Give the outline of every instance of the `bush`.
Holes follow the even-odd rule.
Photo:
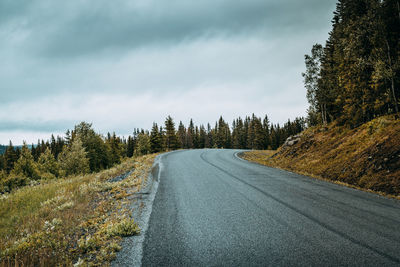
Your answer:
[[[11,174],[9,176],[0,182],[0,193],[3,193],[10,192],[14,189],[19,187],[27,185],[29,182],[29,178],[19,175]]]
[[[140,233],[140,229],[133,219],[127,218],[119,222],[120,223],[114,224],[109,226],[106,231],[109,236],[119,236],[123,237],[135,235]]]

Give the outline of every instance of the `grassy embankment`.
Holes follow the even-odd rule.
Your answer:
[[[39,185],[25,187],[8,194],[0,196],[0,266],[48,266],[61,265],[70,266],[77,263],[81,266],[90,265],[94,266],[107,265],[115,256],[117,251],[121,249],[120,245],[121,237],[137,234],[140,230],[130,215],[128,205],[130,201],[129,196],[138,191],[144,178],[146,179],[156,155],[149,155],[132,159],[128,159],[118,166],[98,173],[49,181]],[[133,173],[124,180],[117,182],[109,182],[109,179],[127,172],[133,168]]]
[[[364,190],[372,191],[399,198],[400,192],[400,120],[389,116],[375,119],[354,129],[349,129],[343,126],[338,126],[334,123],[324,127],[312,127],[303,132],[298,143],[291,146],[283,146],[276,151],[256,151],[246,152],[242,157],[248,160],[273,167],[277,167],[317,178],[324,179]]]

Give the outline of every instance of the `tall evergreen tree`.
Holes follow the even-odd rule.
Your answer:
[[[165,121],[165,132],[166,130],[165,137],[166,149],[169,150],[173,150],[178,148],[178,140],[176,135],[175,126],[175,125],[172,118],[169,116],[168,116]]]
[[[6,173],[10,173],[11,171],[14,167],[15,162],[17,161],[19,157],[11,141],[10,140],[9,145],[8,145],[4,154],[4,168],[6,172]]]
[[[81,140],[79,135],[74,139],[69,147],[66,146],[62,152],[59,156],[59,163],[62,170],[66,176],[72,175],[85,174],[90,172],[90,167],[89,160],[87,156],[88,154],[83,146],[83,142]]]
[[[162,140],[159,131],[158,125],[155,123],[153,123],[153,126],[150,135],[150,152],[152,153],[156,153],[162,151]]]
[[[21,154],[18,160],[15,164],[13,169],[10,174],[16,176],[21,175],[28,178],[36,180],[40,179],[40,173],[37,165],[31,153],[31,152],[26,144],[26,142],[24,142],[22,147]]]
[[[186,129],[181,120],[178,127],[178,134],[177,132],[179,144],[180,149],[181,148],[187,148],[187,141],[186,143],[187,138]]]
[[[55,158],[54,157],[50,149],[48,147],[43,154],[39,157],[38,163],[38,167],[41,173],[41,176],[47,178],[56,178],[60,176],[60,169],[59,164]]]
[[[129,134],[127,144],[127,157],[129,157],[129,158],[133,156],[134,152],[134,148],[135,144],[134,143],[134,139]]]

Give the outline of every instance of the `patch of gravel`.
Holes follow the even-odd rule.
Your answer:
[[[125,173],[110,179],[109,182],[118,182],[123,180],[130,176],[134,171],[134,169],[131,170]]]
[[[131,202],[130,207],[133,217],[141,230],[140,234],[124,238],[122,244],[122,250],[117,254],[117,258],[110,265],[114,267],[118,266],[141,266],[143,248],[143,244],[152,210],[152,206],[158,186],[162,165],[161,159],[164,154],[156,157],[151,170],[147,177],[143,177],[141,190],[130,197]]]

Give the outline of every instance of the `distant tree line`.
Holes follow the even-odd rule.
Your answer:
[[[239,117],[233,121],[231,127],[221,116],[212,128],[209,123],[206,125],[195,125],[192,118],[186,127],[181,120],[177,126],[170,116],[167,117],[163,126],[154,123],[151,131],[135,130],[133,137],[128,137],[132,139],[132,148],[130,150],[137,154],[141,154],[154,153],[179,149],[223,148],[230,149],[277,149],[289,136],[294,135],[304,130],[306,126],[305,118],[297,118],[293,121],[288,120],[284,125],[275,124],[271,124],[267,116],[262,119],[254,115],[248,116],[243,119]]]
[[[328,123],[334,121],[354,127],[380,116],[388,114],[399,114],[400,82],[400,7],[399,0],[339,0],[332,21],[333,27],[325,46],[317,44],[312,47],[311,55],[305,55],[306,71],[303,75],[310,107],[308,111],[308,124],[312,125]]]
[[[305,126],[305,119],[301,118],[286,122],[282,126],[278,124],[271,124],[267,116],[262,119],[254,115],[235,119],[230,126],[221,116],[213,128],[208,122],[207,126],[194,124],[192,119],[186,127],[181,121],[176,128],[176,124],[169,115],[165,121],[163,126],[159,126],[155,123],[150,131],[142,129],[136,129],[126,138],[117,137],[115,133],[104,136],[94,131],[91,124],[83,122],[75,126],[73,130],[68,130],[64,137],[52,135],[49,141],[40,140],[29,148],[26,142],[21,148],[15,148],[11,142],[6,148],[4,154],[0,156],[0,192],[5,192],[41,179],[51,179],[94,172],[109,168],[120,163],[123,158],[179,149],[222,148],[249,149],[276,149],[285,141],[288,136],[296,134],[304,130]]]

